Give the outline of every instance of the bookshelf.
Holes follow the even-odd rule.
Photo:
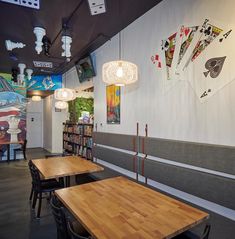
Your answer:
[[[64,128],[63,129],[63,148],[64,152],[69,153],[70,153],[81,156],[88,159],[92,160],[92,146],[93,142],[92,140],[93,124],[83,123],[76,123],[78,124],[73,123],[65,122],[67,123],[63,123]]]

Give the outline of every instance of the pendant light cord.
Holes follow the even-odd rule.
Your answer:
[[[119,34],[119,60],[121,60],[121,31],[120,29],[118,36]],[[121,22],[122,24],[121,11],[121,5],[120,0],[118,2],[119,6],[118,7],[118,13],[120,20],[121,18]]]

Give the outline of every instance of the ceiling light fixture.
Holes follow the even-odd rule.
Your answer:
[[[5,43],[6,49],[9,51],[11,51],[16,48],[24,48],[26,45],[22,43],[18,42],[13,42],[10,40],[6,40]]]
[[[55,108],[63,110],[64,109],[68,108],[68,103],[64,101],[59,101],[55,102]]]
[[[59,89],[56,89],[54,93],[55,99],[61,101],[70,101],[72,100],[76,98],[74,98],[75,96],[75,90],[67,88],[63,88]]]
[[[38,102],[41,101],[41,96],[37,95],[33,96],[32,97],[32,101]]]
[[[64,88],[56,89],[54,92],[54,97],[56,100],[63,101],[70,101],[75,99],[76,97],[76,93],[74,89],[66,88],[67,77],[67,73],[65,72],[64,76],[64,80],[65,86]]]
[[[103,64],[102,71],[102,78],[105,83],[109,85],[114,84],[119,86],[123,86],[134,83],[138,80],[138,66],[133,63],[126,61],[121,60],[121,32],[119,32],[119,60],[107,62],[108,63]]]
[[[26,69],[27,77],[28,75],[28,80],[31,80],[32,75],[33,71],[32,69]]]
[[[102,71],[102,78],[105,83],[109,85],[114,84],[119,86],[123,86],[134,83],[138,80],[138,68],[135,64],[128,61],[124,61],[123,62],[121,52],[122,54],[121,30],[118,34],[119,46],[118,44],[119,50],[119,60],[107,62],[108,63],[103,64]],[[120,0],[119,1],[119,16],[121,19],[120,12],[121,7],[120,4]]]
[[[35,45],[36,43],[35,49],[38,55],[39,54],[40,54],[42,50],[43,43],[42,40],[43,38],[46,34],[46,30],[44,28],[40,27],[35,27],[33,31],[36,36],[36,38]]]

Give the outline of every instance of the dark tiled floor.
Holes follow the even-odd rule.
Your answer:
[[[45,200],[43,200],[42,213],[41,212],[42,218],[39,220],[35,219],[35,215],[30,206],[29,197],[31,184],[30,179],[30,175],[28,169],[27,162],[23,160],[7,163],[0,163],[0,234],[0,239],[51,239],[56,238],[56,228],[52,217],[49,208],[49,203]],[[33,149],[28,151],[28,158],[43,158],[45,154],[48,154],[48,152],[44,150],[40,149]]]

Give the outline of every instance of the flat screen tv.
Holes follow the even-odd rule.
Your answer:
[[[92,60],[91,56],[88,56],[78,61],[78,64],[77,62],[76,67],[78,75],[79,80],[81,83],[88,80],[94,76],[95,76],[95,71]]]

